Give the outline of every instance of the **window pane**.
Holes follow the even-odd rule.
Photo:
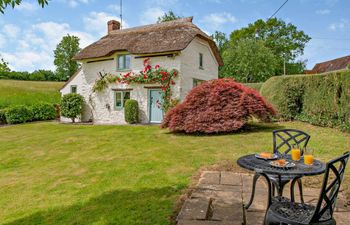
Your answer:
[[[130,64],[131,66],[131,56],[129,55],[125,55],[125,67],[123,68],[128,69],[130,69],[131,68]]]
[[[199,55],[199,66],[202,67],[203,67],[203,55],[201,52]]]
[[[130,99],[130,92],[124,92],[123,106],[124,105],[125,107],[125,104],[126,100]]]
[[[73,85],[75,86],[71,86],[71,93],[77,93],[77,86]]]
[[[116,101],[115,106],[118,107],[122,107],[122,92],[116,92],[116,98],[115,96]]]
[[[123,54],[122,56],[118,56],[118,69],[124,69],[125,60],[125,56]]]

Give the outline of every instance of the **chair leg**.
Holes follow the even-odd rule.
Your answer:
[[[301,203],[304,203],[303,194],[302,183],[301,179],[297,179],[299,190]]]
[[[298,186],[300,195],[301,203],[304,203],[303,195],[302,182],[300,178],[300,177],[298,178],[294,178],[291,183],[290,190],[291,197],[291,201],[294,202],[295,200],[294,190],[295,182],[298,182]]]
[[[255,194],[256,183],[258,179],[260,176],[260,175],[256,173],[253,178],[252,192],[251,195],[249,202],[246,204],[244,206],[245,209],[249,209],[249,208],[251,205],[253,201]]]

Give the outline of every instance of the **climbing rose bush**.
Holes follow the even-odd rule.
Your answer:
[[[268,103],[264,99],[258,92],[239,83],[230,78],[213,80],[206,82],[192,89],[183,102],[170,110],[166,114],[162,124],[162,128],[168,128],[173,132],[177,132],[196,133],[194,132],[207,133],[230,132],[240,129],[246,124],[247,120],[252,116],[265,120],[276,114],[275,109]]]

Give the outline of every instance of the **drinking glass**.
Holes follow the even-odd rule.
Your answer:
[[[301,150],[299,146],[297,145],[293,145],[292,148],[291,153],[291,157],[293,161],[299,161],[301,156]]]
[[[307,148],[305,148],[304,151],[304,164],[307,165],[311,165],[309,166],[313,165],[314,161],[314,153],[313,149]]]

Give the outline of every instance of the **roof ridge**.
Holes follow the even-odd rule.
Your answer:
[[[330,60],[317,63],[315,65],[319,64],[328,63],[334,61],[340,60],[345,58],[350,57],[350,55],[346,55],[348,56],[345,56],[333,59]]]
[[[111,31],[110,35],[111,35],[136,31],[148,28],[165,27],[171,25],[187,23],[191,23],[192,25],[193,16],[189,17],[187,17],[176,19],[175,20],[158,23],[150,24],[139,26],[132,27],[119,30],[115,30]]]

